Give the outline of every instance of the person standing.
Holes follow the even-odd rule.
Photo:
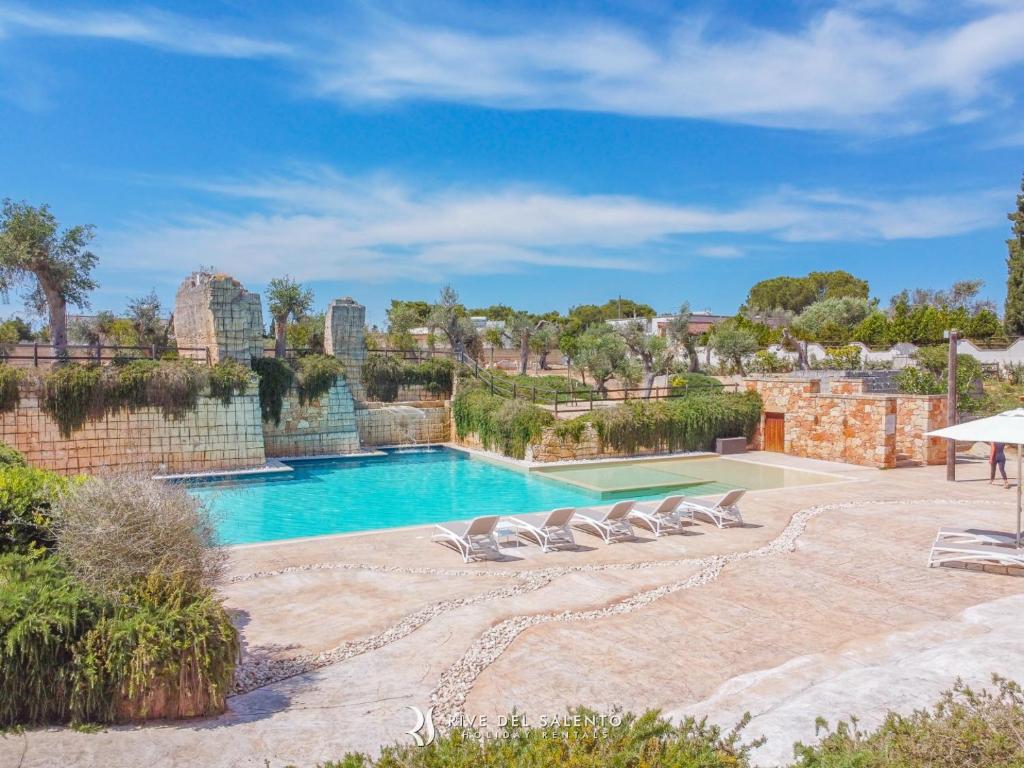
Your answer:
[[[1005,467],[1006,461],[1003,443],[992,442],[989,461],[990,465],[990,484],[994,483],[997,467],[998,468],[1004,483],[1004,488],[1010,488]]]

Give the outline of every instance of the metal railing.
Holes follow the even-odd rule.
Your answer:
[[[193,359],[210,365],[211,355],[208,347],[179,347],[163,345],[136,346],[126,345],[66,345],[64,354],[57,354],[52,344],[35,342],[30,344],[0,344],[0,361],[11,364],[37,367],[67,362],[90,364],[110,363],[128,358],[145,359],[159,359],[170,351],[180,357]]]

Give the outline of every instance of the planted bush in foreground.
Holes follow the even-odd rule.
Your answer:
[[[40,543],[37,538],[0,554],[0,726],[76,722],[107,722],[217,714],[223,711],[239,650],[238,634],[212,588],[220,572],[221,554],[212,544],[212,530],[203,508],[180,487],[128,476],[91,478],[66,486],[56,499],[31,482],[8,494],[20,509],[34,510],[51,539]],[[13,467],[0,471],[0,488],[6,476],[28,468]]]
[[[52,506],[69,484],[68,480],[54,473],[20,464],[10,463],[0,468],[0,553],[50,549],[54,543],[52,531]]]
[[[397,746],[385,747],[376,761],[363,754],[348,754],[341,761],[325,764],[320,768],[504,768],[514,766],[571,766],[575,768],[610,768],[614,766],[644,768],[742,768],[749,765],[748,753],[751,747],[740,742],[740,727],[726,732],[701,720],[688,718],[676,726],[653,709],[641,715],[624,714],[613,719],[586,709],[577,709],[567,715],[568,726],[547,728],[509,727],[501,738],[481,738],[477,732],[467,729],[455,729],[441,736],[429,747]]]
[[[212,592],[155,574],[115,598],[96,594],[65,571],[59,558],[22,554],[0,554],[0,727],[69,722],[113,722],[159,717],[183,717],[222,712],[238,653],[238,634]]]
[[[617,725],[593,727],[586,718],[601,718],[596,713],[581,708],[568,713],[568,724],[529,728],[517,724],[485,739],[474,730],[456,729],[441,734],[429,747],[397,745],[384,748],[377,760],[359,753],[346,754],[340,761],[323,764],[320,768],[493,768],[567,766],[583,768],[750,768],[752,750],[763,742],[742,743],[740,734],[749,721],[749,715],[728,733],[691,717],[675,725],[652,710],[640,716],[624,714]],[[859,731],[854,724],[840,724],[815,746],[795,745],[795,760],[788,768],[1020,768],[1024,763],[1024,698],[1017,684],[994,677],[996,692],[975,692],[959,683],[932,708],[907,715],[888,714],[883,724],[873,731]]]
[[[217,583],[223,567],[223,553],[215,545],[215,530],[208,511],[202,503],[182,486],[152,481],[140,475],[125,474],[92,477],[67,489],[54,504],[52,526],[60,555],[70,573],[96,593],[119,594],[155,574],[199,588]]]

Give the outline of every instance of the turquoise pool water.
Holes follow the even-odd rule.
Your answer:
[[[189,489],[208,503],[214,514],[222,544],[240,544],[465,519],[484,514],[508,514],[547,510],[560,506],[581,506],[605,503],[612,496],[534,474],[529,475],[497,466],[452,449],[437,449],[430,452],[389,452],[387,456],[293,462],[294,472],[274,476],[195,484]],[[680,492],[693,496],[723,491],[737,486],[707,479],[694,485],[691,477]],[[656,498],[667,494],[664,486],[645,492],[629,492],[629,498]]]

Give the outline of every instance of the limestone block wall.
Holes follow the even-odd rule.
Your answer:
[[[821,393],[819,381],[793,378],[757,377],[745,380],[746,388],[760,392],[766,413],[784,413],[784,452],[794,455],[889,469],[904,460],[926,463],[942,463],[944,455],[936,441],[925,437],[924,432],[945,423],[945,409],[943,396],[919,396],[867,393],[864,380],[854,379],[832,381],[828,394]],[[756,449],[764,449],[763,420],[753,442]]]
[[[211,362],[215,363],[225,359],[234,359],[247,365],[253,357],[262,355],[262,309],[259,295],[248,291],[236,280],[227,275],[197,272],[189,276],[179,287],[176,297],[174,320],[175,337],[180,347],[208,347]],[[205,357],[205,353],[191,352],[192,357]]]
[[[321,398],[301,404],[297,391],[291,390],[283,400],[280,422],[276,425],[272,422],[263,422],[263,432],[267,456],[273,457],[352,453],[359,450],[360,443],[353,400],[347,384],[344,380],[340,380]]]
[[[439,443],[448,442],[450,438],[450,406],[442,401],[405,402],[397,405],[378,403],[367,403],[365,407],[356,410],[356,418],[361,444],[365,447],[388,445]]]
[[[62,437],[57,424],[40,408],[38,394],[24,393],[16,409],[0,415],[0,440],[20,450],[32,465],[68,474],[118,469],[158,473],[194,472],[257,467],[266,463],[258,395],[252,386],[246,395],[234,397],[228,406],[216,398],[200,397],[195,410],[176,418],[169,418],[157,408],[145,408],[133,411],[124,409],[96,421],[89,421],[69,438]]]
[[[346,376],[354,398],[360,402],[366,400],[362,379],[362,368],[366,360],[367,352],[365,344],[365,307],[350,297],[331,300],[327,308],[325,318],[325,352],[340,360],[346,367]]]
[[[926,396],[902,395],[897,398],[896,435],[896,448],[897,458],[927,464],[943,464],[946,459],[947,441],[940,438],[928,438],[926,432],[947,426],[948,407],[945,396]]]

